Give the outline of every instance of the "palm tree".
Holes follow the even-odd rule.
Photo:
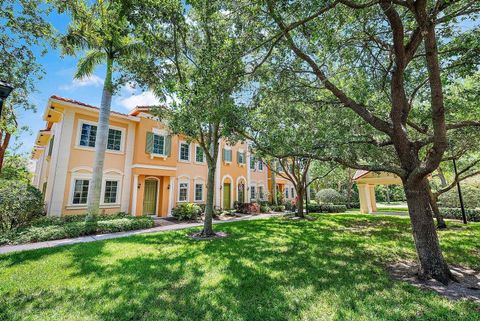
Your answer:
[[[102,64],[106,64],[106,73],[104,81],[95,146],[95,161],[92,178],[88,194],[88,210],[86,220],[91,222],[96,220],[99,208],[105,154],[109,129],[109,118],[114,87],[113,80],[113,71],[117,64],[121,66],[122,62],[143,53],[143,47],[141,43],[132,38],[125,12],[120,0],[98,0],[90,5],[84,0],[75,0],[77,1],[60,2],[59,9],[68,11],[71,15],[72,19],[66,33],[60,40],[64,54],[73,55],[80,53],[84,55],[79,59],[74,79],[81,79],[92,75],[96,67]]]

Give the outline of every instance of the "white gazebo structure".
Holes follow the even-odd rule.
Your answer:
[[[357,170],[354,175],[353,179],[356,183],[359,191],[360,209],[361,213],[373,213],[377,211],[375,192],[375,185],[402,185],[401,179],[396,175],[392,173],[382,172],[374,172],[363,170]]]

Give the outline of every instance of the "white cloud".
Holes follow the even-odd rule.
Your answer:
[[[95,87],[99,87],[103,85],[103,80],[99,77],[96,75],[90,75],[92,76],[85,77],[81,79],[74,79],[70,84],[61,86],[60,87],[61,90],[66,90],[68,91],[76,89],[83,87],[93,86]]]
[[[130,110],[137,106],[145,106],[158,105],[160,104],[160,100],[150,91],[146,91],[139,94],[130,96],[131,97],[121,98],[119,101],[119,105],[120,105],[129,110]]]

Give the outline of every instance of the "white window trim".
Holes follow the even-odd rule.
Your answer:
[[[262,184],[257,186],[257,192],[258,190],[257,194],[260,196],[258,196],[258,200],[262,201],[265,200],[265,195],[266,197],[265,190],[265,186]],[[264,189],[263,190],[263,197],[261,197],[260,192],[260,188]]]
[[[102,183],[100,203],[100,208],[115,208],[120,207],[121,203],[122,180],[123,176],[119,175],[107,175],[103,174]],[[68,199],[67,209],[80,209],[88,207],[88,196],[86,204],[74,204],[73,199],[75,180],[83,179],[84,180],[90,180],[89,190],[91,186],[92,173],[72,173],[70,181],[70,187]],[[117,198],[116,203],[105,203],[104,200],[106,183],[107,179],[109,181],[117,181]]]
[[[256,165],[258,172],[264,172],[265,163],[264,165],[263,162],[260,160],[256,162]],[[258,167],[258,163],[262,163],[262,167],[261,170],[259,165]]]
[[[251,184],[250,186],[250,190],[248,191],[249,193],[250,200],[258,200],[259,198],[257,196],[258,193],[257,186],[256,184]],[[255,196],[253,199],[251,196],[252,188],[255,189]]]
[[[183,178],[184,179],[179,179],[177,185],[177,202],[180,203],[185,203],[189,202],[190,198],[190,183],[189,179]],[[187,184],[187,195],[186,200],[180,200],[180,184]]]
[[[200,203],[205,201],[205,191],[206,187],[203,179],[195,179],[194,182],[194,186],[193,191],[194,195],[193,196],[194,202]],[[202,198],[199,200],[196,199],[196,185],[202,185]]]
[[[74,148],[77,149],[93,151],[95,150],[95,147],[84,146],[80,145],[81,135],[82,128],[84,124],[93,125],[93,126],[97,126],[97,131],[98,129],[98,123],[96,122],[81,119],[78,123],[77,131],[77,135]],[[107,153],[118,154],[124,154],[125,150],[125,143],[126,129],[122,127],[112,126],[110,124],[109,129],[112,129],[121,131],[121,138],[120,149],[119,151],[107,149],[106,150]],[[108,142],[108,136],[107,138],[107,144]]]
[[[197,164],[205,164],[206,162],[206,157],[205,153],[202,148],[199,144],[195,144],[194,147],[195,145],[195,150],[194,155],[195,153],[194,163]],[[198,162],[197,159],[197,148],[200,148],[203,152],[203,160],[202,162]]]
[[[163,158],[164,160],[169,157],[166,154],[166,145],[167,135],[166,131],[162,131],[155,128],[154,128],[152,132],[155,135],[163,137],[164,139],[163,154],[154,153],[150,153],[150,159],[152,159],[156,157],[159,158]]]
[[[178,148],[178,161],[181,162],[186,163],[190,163],[191,161],[191,144],[185,141],[179,141]],[[184,144],[188,145],[189,148],[188,153],[188,160],[182,160],[181,157],[181,148],[182,144]]]
[[[228,146],[224,146],[222,152],[222,160],[223,158],[223,150],[229,150],[231,154],[231,159],[230,161],[224,160],[222,161],[226,164],[231,164],[233,160],[233,155],[232,148]]]

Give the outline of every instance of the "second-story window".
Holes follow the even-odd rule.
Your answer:
[[[258,161],[258,169],[259,171],[263,171],[263,162],[262,161]]]
[[[107,145],[107,149],[111,150],[120,151],[121,147],[121,140],[122,132],[119,130],[113,129],[109,129]]]
[[[245,153],[243,152],[239,152],[241,151],[237,152],[237,160],[238,164],[245,164]]]
[[[165,136],[154,134],[153,137],[153,152],[154,154],[165,155]]]
[[[187,161],[191,160],[190,159],[189,143],[188,145],[188,143],[183,142],[181,143],[180,144],[180,154],[179,156],[180,160]]]
[[[251,170],[255,170],[255,159],[252,155],[252,157],[250,157],[250,168]]]
[[[196,148],[196,155],[195,159],[197,163],[204,163],[205,161],[205,156],[204,151],[202,147],[197,145]]]
[[[79,145],[82,146],[95,148],[96,135],[97,131],[97,126],[91,124],[83,123],[81,128],[80,139]],[[108,133],[107,144],[107,150],[121,151],[122,135],[122,131],[120,130],[110,128]]]
[[[231,162],[232,160],[232,153],[231,149],[223,149],[223,160],[226,162]]]
[[[96,137],[97,126],[89,124],[82,124],[81,135],[80,142],[80,146],[93,147],[95,147],[95,143]]]

